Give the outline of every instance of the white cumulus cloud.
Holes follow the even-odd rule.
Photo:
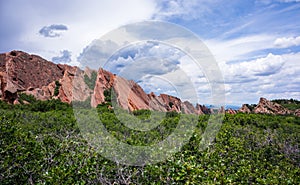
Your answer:
[[[286,48],[294,46],[299,46],[300,44],[300,36],[296,37],[286,37],[278,38],[274,41],[274,45],[277,47],[282,48]]]
[[[269,99],[288,98],[293,98],[300,99],[300,93],[299,89],[300,85],[300,75],[298,71],[300,70],[300,66],[298,62],[296,62],[300,60],[300,53],[290,54],[276,55],[271,53],[266,56],[249,61],[232,63],[220,63],[220,67],[223,71],[225,82],[226,90],[227,88],[226,100],[228,104],[233,103],[240,105],[244,103],[256,103],[260,97],[265,97]]]

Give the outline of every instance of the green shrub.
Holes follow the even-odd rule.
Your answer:
[[[174,117],[179,117],[180,115],[181,114],[175,111],[169,111],[171,112],[166,112],[166,116],[167,118]]]
[[[91,78],[89,78],[89,76],[85,74],[84,77],[84,81],[87,86],[92,90],[94,89],[97,77],[97,73],[96,71],[92,71],[91,76]]]
[[[24,100],[25,101],[29,103],[33,103],[37,101],[35,97],[33,95],[24,93],[20,93],[19,96],[19,98],[18,99],[21,104],[24,104]]]
[[[112,94],[112,90],[110,89],[105,89],[104,92],[105,101],[107,102],[111,102],[112,100],[112,96],[111,98]]]
[[[271,101],[277,103],[290,110],[293,110],[300,109],[300,101],[295,99],[276,99]]]
[[[142,119],[148,119],[151,115],[151,111],[150,110],[142,109],[140,110],[136,110],[132,112],[132,114]]]
[[[90,96],[84,101],[73,101],[71,105],[75,108],[91,108],[91,97]]]
[[[58,96],[59,95],[59,91],[61,84],[60,85],[59,81],[55,81],[55,87],[54,92],[54,96]]]

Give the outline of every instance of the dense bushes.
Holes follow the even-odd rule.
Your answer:
[[[19,95],[19,99],[18,99],[21,104],[24,104],[26,101],[28,103],[32,103],[36,102],[36,98],[32,95],[27,94],[23,93],[20,93]]]
[[[0,101],[0,109],[7,109],[22,110],[38,112],[43,112],[59,110],[72,110],[72,108],[69,104],[59,101],[61,100],[56,99],[46,100],[47,101],[36,100],[34,96],[22,93],[22,94],[19,95],[19,100],[20,104],[14,105],[12,105],[2,101]],[[24,103],[27,102],[29,103]]]
[[[300,102],[299,100],[291,99],[287,100],[289,99],[276,99],[271,101],[279,104],[280,104],[286,108],[290,110],[293,110],[300,109]]]
[[[208,115],[199,116],[198,124],[188,144],[184,145],[182,149],[164,161],[159,163],[140,167],[122,165],[108,160],[97,153],[95,148],[83,138],[70,106],[52,100],[29,105],[10,106],[0,101],[0,184],[114,184],[244,184],[296,184],[300,182],[300,161],[299,154],[300,132],[300,118],[292,116],[280,116],[249,114],[225,115],[222,127],[215,140],[215,144],[203,151],[199,151],[199,144],[201,140],[201,136],[207,124]],[[113,110],[108,109],[110,102],[98,106],[98,116],[88,115],[90,120],[100,119],[110,133],[120,141],[133,145],[143,145],[157,143],[171,134],[180,119],[192,119],[185,115],[173,115],[164,118],[159,125],[147,132],[133,130],[128,128],[119,121],[119,117],[115,115]],[[148,111],[134,111],[130,119],[138,118],[152,124],[157,118]],[[85,117],[89,111],[82,108],[82,113]],[[85,121],[88,126],[92,122]]]

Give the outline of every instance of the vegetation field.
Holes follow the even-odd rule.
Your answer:
[[[10,105],[0,101],[0,184],[300,184],[300,154],[299,150],[300,136],[300,118],[293,116],[279,116],[252,114],[225,115],[221,128],[213,144],[203,151],[199,150],[199,144],[209,119],[208,115],[196,116],[197,124],[190,139],[180,150],[163,161],[155,164],[147,164],[140,166],[129,166],[111,161],[101,155],[83,136],[76,119],[72,107],[57,100],[45,101],[37,101],[25,96],[24,100],[32,104]],[[182,115],[177,113],[168,113],[160,124],[146,132],[131,129],[123,125],[116,116],[109,103],[100,105],[95,109],[97,116],[90,119],[100,119],[107,129],[109,133],[122,142],[138,146],[154,144],[163,140],[172,133],[180,120],[195,119],[195,116]],[[143,120],[149,119],[151,113],[146,110],[132,112],[136,118]],[[77,114],[87,114],[87,113],[83,105],[82,111]],[[87,120],[86,125],[94,125]]]

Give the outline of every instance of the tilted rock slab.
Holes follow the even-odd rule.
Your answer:
[[[55,64],[36,55],[31,55],[21,51],[11,51],[11,52],[0,54],[0,99],[13,104],[19,104],[19,94],[24,93],[32,95],[39,100],[59,99],[63,102],[70,103],[74,101],[84,101],[91,97],[91,106],[95,107],[99,104],[105,102],[104,90],[112,89],[116,97],[115,103],[122,108],[131,111],[145,109],[167,112],[170,111],[182,112],[188,114],[208,114],[212,111],[204,106],[198,104],[194,107],[190,102],[186,101],[182,102],[179,98],[165,94],[161,94],[158,96],[153,93],[148,94],[134,81],[123,78],[101,68],[98,71],[94,89],[90,89],[84,80],[86,75],[90,78],[93,71],[87,67],[84,71],[77,67],[70,66],[63,64]],[[54,90],[57,89],[58,93]]]

